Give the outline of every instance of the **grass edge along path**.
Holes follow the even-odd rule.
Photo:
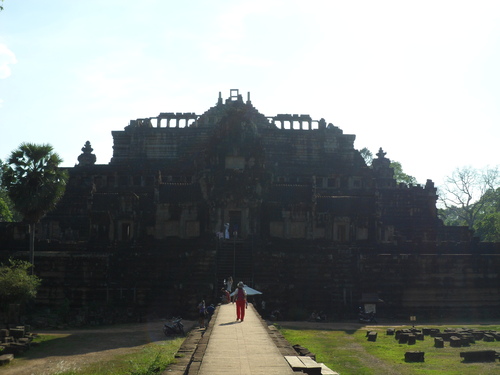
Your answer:
[[[97,361],[82,365],[70,366],[75,368],[63,370],[55,370],[54,374],[61,375],[145,375],[160,374],[167,366],[175,362],[175,355],[184,341],[185,337],[180,336],[167,340],[144,344],[130,349],[125,353],[117,354],[109,356],[104,360]],[[47,334],[39,335],[34,341],[40,344],[29,350],[6,367],[22,367],[24,362],[38,356],[45,351],[52,350],[59,345],[58,339],[69,335],[63,333],[61,334]]]
[[[317,324],[317,329],[304,329],[292,322],[281,322],[277,327],[291,345],[300,344],[316,355],[317,362],[323,362],[327,366],[341,375],[457,375],[500,374],[500,361],[487,362],[465,363],[460,356],[461,351],[492,350],[500,351],[500,341],[489,342],[479,341],[467,347],[450,347],[449,342],[445,342],[445,348],[434,348],[434,338],[426,336],[423,341],[419,340],[413,345],[399,344],[395,337],[385,334],[390,326],[384,326],[362,327],[350,330],[332,329],[321,329],[321,324]],[[500,331],[500,325],[484,326],[475,325],[459,326],[429,325],[428,328],[439,328],[442,332],[446,328],[465,328]],[[425,362],[406,363],[403,354],[408,351],[425,351]],[[368,341],[366,336],[367,330],[378,332],[377,340],[373,342]],[[412,328],[408,327],[397,327],[397,329]]]

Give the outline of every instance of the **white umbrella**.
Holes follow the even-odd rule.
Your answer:
[[[261,292],[256,290],[244,284],[243,288],[247,294],[247,296],[255,295],[259,295],[263,293]],[[237,290],[237,288],[235,291],[231,293],[231,296],[233,296],[236,294]]]

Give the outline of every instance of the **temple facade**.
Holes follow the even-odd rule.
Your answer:
[[[46,216],[38,227],[37,270],[46,282],[39,296],[39,302],[48,304],[68,298],[75,307],[93,301],[104,304],[118,301],[145,309],[182,312],[196,305],[196,299],[217,300],[223,281],[230,275],[262,291],[268,306],[288,311],[290,317],[304,309],[329,311],[332,316],[343,316],[356,309],[366,295],[377,295],[388,314],[422,310],[425,315],[435,311],[480,307],[482,311],[499,307],[498,275],[494,269],[498,262],[498,245],[476,243],[467,227],[445,228],[437,216],[437,192],[431,179],[423,187],[396,183],[387,155],[381,148],[369,167],[354,145],[355,135],[348,134],[323,119],[313,120],[309,115],[293,114],[263,115],[253,105],[248,94],[245,101],[238,90],[231,90],[229,98],[223,100],[220,93],[216,104],[201,115],[193,113],[161,113],[157,116],[133,120],[122,130],[113,132],[113,156],[109,164],[97,164],[90,142],[85,143],[76,166],[68,169],[70,177],[65,195],[56,210]],[[494,283],[480,282],[493,277]]]
[[[322,119],[314,121],[307,115],[281,115],[267,117],[259,113],[249,100],[243,101],[237,90],[232,90],[230,98],[223,102],[220,96],[216,105],[201,115],[190,113],[161,113],[156,117],[133,120],[121,131],[113,131],[113,157],[108,165],[97,165],[89,141],[84,147],[76,165],[70,172],[71,176],[66,195],[57,212],[50,214],[46,221],[45,238],[55,240],[141,241],[148,238],[158,240],[173,237],[185,239],[224,234],[244,240],[252,237],[289,239],[326,240],[338,243],[395,243],[407,240],[435,241],[440,227],[436,211],[436,189],[430,180],[423,186],[397,185],[384,152],[380,149],[370,169],[353,145],[356,138]],[[62,220],[59,215],[63,213],[72,215]]]

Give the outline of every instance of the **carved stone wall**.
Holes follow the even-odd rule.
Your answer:
[[[363,292],[379,292],[387,301],[388,311],[445,306],[461,308],[486,301],[489,308],[498,306],[498,274],[490,264],[497,264],[498,247],[493,247],[488,255],[475,254],[479,250],[467,228],[445,228],[436,215],[436,189],[429,179],[424,186],[397,185],[389,161],[381,148],[369,168],[354,146],[355,137],[322,119],[314,120],[308,115],[263,116],[248,99],[245,103],[237,90],[232,90],[231,97],[224,102],[220,96],[217,104],[202,114],[164,112],[155,117],[133,120],[122,130],[113,132],[113,158],[108,165],[96,165],[90,142],[85,143],[77,166],[68,169],[70,177],[65,195],[56,209],[45,217],[37,228],[40,276],[48,279],[39,301],[47,304],[69,298],[75,306],[94,301],[109,303],[115,294],[133,293],[132,303],[147,308],[186,308],[202,294],[214,299],[231,270],[241,269],[245,282],[263,290],[269,303],[290,310],[297,306],[327,310],[342,316],[356,308]],[[5,227],[0,247],[5,256],[22,248],[24,239],[17,229]],[[446,304],[441,294],[449,287],[451,300],[464,295],[463,301]],[[484,284],[477,275],[482,272],[492,284]],[[466,263],[478,264],[477,271],[469,272]]]

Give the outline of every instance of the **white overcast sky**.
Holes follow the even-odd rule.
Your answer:
[[[439,184],[458,167],[482,168],[499,165],[500,112],[500,1],[378,1],[213,0],[209,1],[135,0],[4,0],[4,9],[0,14],[0,157],[3,161],[23,142],[50,143],[64,160],[63,166],[74,166],[85,142],[89,139],[100,164],[108,163],[112,155],[112,130],[123,130],[131,119],[155,116],[161,112],[194,112],[200,115],[216,103],[219,91],[227,99],[231,89],[239,89],[245,98],[248,91],[255,107],[267,117],[282,113],[309,114],[315,120],[323,119],[356,136],[355,149],[368,148],[375,154],[380,146],[390,159],[401,162],[404,171],[423,183],[429,178]]]

